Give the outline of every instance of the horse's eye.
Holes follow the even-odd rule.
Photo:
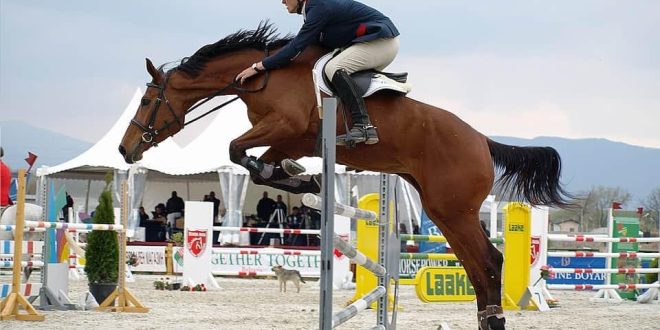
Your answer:
[[[145,98],[141,100],[141,105],[143,106],[147,106],[150,102],[152,100],[148,99]]]

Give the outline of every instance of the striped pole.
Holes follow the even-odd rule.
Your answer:
[[[447,242],[446,237],[441,235],[432,235],[404,234],[400,235],[402,241],[425,241],[432,242],[443,243]],[[491,243],[502,244],[504,243],[504,239],[500,237],[496,238],[489,238]]]
[[[265,228],[243,227],[231,227],[217,226],[213,226],[213,231],[226,231],[258,233],[277,233],[284,234],[307,235],[316,235],[320,234],[320,230],[306,229],[291,229],[269,228]]]
[[[447,253],[401,253],[400,256],[401,259],[420,260],[458,260],[455,254]]]
[[[576,285],[570,284],[547,284],[547,288],[550,290],[608,290],[615,289],[624,290],[647,289],[656,288],[660,288],[660,284],[656,283],[652,284],[610,284],[598,285],[580,284]]]
[[[372,221],[377,219],[376,213],[367,210],[363,210],[339,203],[335,203],[334,208],[334,213],[338,215],[345,216],[351,218],[358,218]],[[322,205],[322,198],[310,193],[303,194],[302,203],[307,206],[315,209],[320,210]]]
[[[354,261],[358,264],[369,270],[377,276],[381,277],[386,275],[386,271],[384,267],[370,259],[362,253],[353,247],[335,234],[333,240],[335,248],[340,251],[350,259]]]
[[[321,252],[320,250],[285,250],[279,249],[277,250],[264,248],[262,249],[243,249],[236,251],[228,252],[223,248],[214,248],[213,251],[220,253],[227,253],[247,255],[259,255],[257,254],[266,255],[280,255],[303,256],[309,255],[314,256],[319,256]]]
[[[73,223],[50,222],[36,221],[26,221],[25,223],[26,227],[46,228],[51,229],[63,229],[88,230],[111,231],[115,231],[119,232],[124,230],[122,225],[102,224],[95,224]]]
[[[22,241],[22,253],[25,254],[37,254],[35,253],[41,254],[43,248],[44,242],[42,241]],[[14,254],[15,241],[11,240],[0,240],[0,254]]]
[[[44,262],[42,261],[21,261],[20,264],[21,267],[42,267],[44,266]],[[10,268],[14,266],[14,261],[0,261],[0,268]]]
[[[14,225],[0,225],[0,231],[5,232],[15,232],[16,230],[16,226]],[[24,232],[45,232],[45,228],[32,228],[24,227]]]
[[[41,283],[25,283],[20,285],[19,292],[24,296],[29,297],[38,295],[42,285]],[[13,287],[9,284],[2,283],[0,286],[0,298],[4,298],[9,295]]]
[[[643,238],[629,237],[601,237],[581,235],[572,236],[556,234],[548,234],[548,241],[573,242],[590,242],[613,243],[645,243],[660,242],[660,237],[647,237]]]
[[[553,257],[574,257],[578,258],[583,257],[593,257],[616,258],[653,258],[660,257],[660,253],[649,253],[627,252],[614,253],[598,252],[588,252],[566,251],[558,251],[552,252],[552,251],[547,253],[548,256]]]
[[[378,286],[369,293],[362,298],[357,300],[342,310],[334,314],[332,318],[332,328],[336,327],[347,321],[359,313],[359,312],[364,310],[379,298],[386,294],[386,288],[382,286]]]
[[[586,268],[551,268],[548,272],[557,274],[560,273],[566,273],[573,274],[571,273],[580,274],[587,274],[591,273],[598,274],[596,273],[613,274],[635,274],[660,273],[660,268],[620,268],[608,269]]]

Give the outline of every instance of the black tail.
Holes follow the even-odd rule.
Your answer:
[[[565,191],[560,182],[561,168],[561,159],[556,150],[550,147],[528,147],[510,146],[493,141],[489,139],[488,144],[493,161],[500,176],[496,183],[500,189],[505,195],[505,199],[522,199],[533,205],[542,205],[566,207],[571,206],[573,197]]]
[[[306,283],[301,275],[299,271],[296,271],[296,272],[298,275],[301,282],[306,284]]]

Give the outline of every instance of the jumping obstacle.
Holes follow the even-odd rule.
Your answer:
[[[490,238],[491,243],[504,243],[504,274],[516,274],[516,276],[504,276],[502,307],[508,310],[531,309],[547,310],[545,299],[521,300],[525,293],[538,277],[531,274],[530,256],[532,217],[533,210],[528,206],[518,203],[510,203],[504,206],[504,238]],[[448,266],[427,266],[420,269],[413,279],[400,279],[401,285],[413,285],[419,299],[424,302],[473,301],[476,296],[467,278],[467,274],[462,267]],[[367,256],[374,256],[375,250],[369,251],[370,246],[376,238],[376,229],[366,222],[357,224],[357,247],[371,253]],[[400,253],[400,260],[442,260],[459,261],[453,253]],[[356,298],[375,288],[375,281],[373,276],[361,274],[360,269],[356,269]],[[437,242],[446,242],[446,238],[441,235],[417,235],[405,234],[400,236],[402,241],[407,240]],[[370,194],[362,197],[359,202],[359,207],[374,211],[378,200],[377,194]],[[450,289],[445,290],[442,282],[436,282],[439,277],[456,284]],[[536,219],[542,222],[548,218]],[[544,212],[536,217],[543,217]],[[541,290],[540,286],[536,289]]]
[[[333,98],[325,98],[321,105],[320,94],[317,88],[317,103],[322,121],[321,151],[323,159],[321,192],[322,198],[316,198],[309,196],[303,198],[303,203],[307,202],[316,207],[321,206],[321,260],[319,329],[329,330],[347,321],[361,311],[365,309],[374,301],[378,300],[377,309],[377,326],[373,329],[395,329],[396,309],[393,309],[392,320],[388,320],[388,315],[390,283],[394,280],[396,292],[398,287],[398,252],[400,239],[395,231],[398,227],[395,222],[393,226],[389,214],[390,191],[388,182],[390,178],[385,174],[381,174],[379,218],[375,220],[371,213],[360,214],[370,218],[379,225],[379,237],[378,241],[379,251],[377,262],[375,262],[356,249],[347,244],[334,233],[334,223],[335,209],[340,214],[357,214],[361,212],[345,205],[336,205],[335,200],[334,182],[336,155],[336,121],[337,101]],[[333,255],[334,247],[360,264],[358,267],[364,267],[378,275],[378,284],[375,288],[352,304],[336,314],[332,314],[333,270]],[[396,294],[395,294],[394,306],[396,305]]]
[[[36,310],[21,292],[21,291],[20,275],[21,271],[19,262],[13,263],[12,286],[11,292],[0,304],[0,320],[14,320],[37,321],[42,321],[46,318],[41,314],[36,311]],[[18,171],[18,185],[17,206],[14,256],[13,260],[21,260],[23,247],[24,221],[25,197],[26,172],[23,168]]]
[[[605,274],[605,284],[582,283],[574,284],[546,284],[547,290],[598,290],[595,296],[589,300],[594,301],[621,302],[623,293],[629,298],[634,299],[635,290],[644,289],[656,290],[660,287],[659,283],[649,284],[638,284],[636,274],[660,273],[660,268],[636,268],[635,266],[641,258],[654,258],[660,256],[660,253],[650,253],[636,252],[637,248],[636,243],[653,242],[660,242],[660,237],[638,237],[638,230],[623,230],[627,223],[634,225],[633,219],[623,217],[624,224],[615,232],[615,220],[614,211],[610,207],[608,215],[608,235],[618,234],[623,235],[627,234],[633,237],[606,237],[590,235],[547,234],[547,226],[546,233],[542,238],[545,242],[549,241],[566,242],[584,242],[607,243],[606,252],[558,251],[548,251],[546,256],[568,258],[605,258],[605,268],[551,268],[550,272],[554,274]],[[617,283],[611,276],[621,274],[629,276],[632,283]],[[629,267],[613,266],[614,258],[634,261]],[[614,244],[624,244],[624,247],[618,246],[619,250],[615,249]]]

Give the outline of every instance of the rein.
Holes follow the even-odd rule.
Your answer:
[[[172,72],[177,69],[174,69],[167,72],[162,85],[151,83],[145,84],[149,88],[158,88],[159,94],[149,116],[149,120],[146,125],[141,123],[134,118],[131,120],[131,124],[137,126],[142,132],[141,143],[149,143],[156,148],[158,143],[153,140],[160,132],[166,130],[170,131],[170,127],[172,123],[176,122],[180,130],[186,126],[214,112],[239,99],[239,95],[217,106],[189,121],[185,123],[185,116],[217,96],[225,94],[228,90],[233,89],[240,93],[256,93],[266,88],[269,78],[269,71],[265,71],[262,83],[257,89],[248,89],[240,87],[235,79],[229,84],[201,100],[185,111],[183,117],[178,116],[172,107],[165,93],[167,83]],[[160,105],[163,100],[172,116],[175,120],[172,122],[165,121],[165,125],[157,130],[154,126]],[[265,49],[266,56],[268,56],[268,49]],[[158,70],[162,72],[162,65]]]

